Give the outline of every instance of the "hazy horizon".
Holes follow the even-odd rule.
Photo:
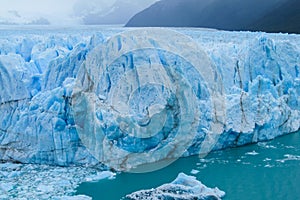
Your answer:
[[[137,0],[92,0],[88,1],[82,0],[42,0],[44,1],[36,0],[9,0],[11,1],[0,0],[1,5],[0,10],[0,24],[40,24],[63,25],[68,25],[89,24],[89,16],[97,15],[99,24],[105,24],[113,20],[113,24],[123,24],[131,17],[138,12],[149,6],[158,0],[143,0],[145,1]],[[118,10],[120,6],[125,11],[119,12]],[[125,9],[123,8],[125,3]]]

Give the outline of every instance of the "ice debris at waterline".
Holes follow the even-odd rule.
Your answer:
[[[85,182],[97,181],[103,179],[109,179],[114,178],[116,174],[109,171],[101,171],[101,169],[80,167],[59,167],[43,165],[23,164],[4,163],[0,165],[0,199],[12,199],[16,198],[21,199],[50,199],[63,200],[67,199],[78,200],[88,200],[92,198],[84,195],[75,195],[76,189],[80,183]]]
[[[225,196],[225,192],[222,191],[217,188],[209,188],[204,185],[193,176],[188,176],[181,172],[176,179],[172,182],[158,187],[154,189],[144,190],[138,191],[128,195],[125,197],[132,200],[166,200],[170,199],[179,200],[196,200],[194,199],[201,200],[219,200]]]
[[[96,140],[105,141],[95,149],[87,149],[80,139],[75,126],[72,104],[72,94],[78,72],[87,64],[93,64],[100,67],[102,61],[92,57],[102,51],[109,51],[98,46],[105,47],[108,38],[127,29],[92,28],[57,30],[15,30],[1,29],[0,37],[0,161],[15,161],[23,163],[36,163],[62,165],[94,164],[98,162],[90,153],[95,150],[99,153],[110,148],[119,148],[132,153],[148,152],[160,149],[167,143],[171,142],[179,128],[176,124],[188,125],[182,120],[181,111],[187,107],[193,114],[193,139],[184,155],[197,154],[203,148],[202,143],[209,134],[212,144],[209,148],[218,149],[271,139],[300,129],[300,35],[239,32],[209,31],[197,29],[176,29],[176,31],[192,38],[193,45],[197,44],[218,81],[218,85],[208,85],[207,78],[193,63],[187,61],[180,53],[185,51],[170,52],[160,48],[159,38],[150,41],[151,48],[141,48],[120,55],[103,73],[100,86],[97,90],[97,99],[105,105],[112,105],[105,110],[97,110],[95,118],[103,125],[103,135],[97,135]],[[126,91],[127,81],[132,78],[134,89],[148,76],[152,77],[156,72],[161,72],[158,82],[142,85],[130,95],[123,93],[117,94],[112,91]],[[132,127],[139,127],[134,130],[147,130],[148,125],[154,126],[151,122],[162,127],[156,127],[151,133],[149,138],[138,137],[140,133],[125,134]],[[129,114],[126,120],[119,124],[113,108],[114,104],[128,110]],[[110,48],[121,49],[129,44],[121,39],[112,42]],[[216,101],[210,87],[213,86],[222,92],[221,103]],[[185,91],[193,97],[192,108],[182,98]],[[220,133],[215,136],[211,125],[216,122],[221,124],[216,132]],[[178,39],[167,37],[163,36],[165,46]],[[169,79],[167,87],[160,87],[162,78]],[[113,95],[118,95],[117,102],[110,101]],[[163,117],[162,124],[160,124],[159,117]],[[124,122],[135,126],[126,126]],[[129,40],[134,44],[134,37]],[[124,102],[118,101],[124,97]],[[177,85],[171,85],[175,81]],[[152,161],[159,159],[154,157]]]

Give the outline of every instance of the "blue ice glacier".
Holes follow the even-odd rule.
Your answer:
[[[128,29],[120,28],[83,28],[63,29],[22,29],[10,30],[2,27],[0,36],[0,160],[27,163],[38,163],[68,166],[69,165],[94,164],[98,162],[93,152],[97,151],[100,155],[103,150],[107,151],[111,146],[133,153],[138,153],[162,148],[163,143],[170,143],[176,135],[176,123],[181,120],[175,108],[186,101],[191,102],[189,98],[176,102],[176,98],[172,99],[172,91],[176,90],[156,86],[152,88],[146,84],[129,98],[130,117],[115,118],[113,109],[103,107],[96,111],[97,120],[106,122],[101,129],[104,134],[92,141],[106,141],[93,150],[79,136],[74,117],[73,95],[78,75],[89,64],[101,65],[102,60],[93,59],[93,55],[103,51],[102,47],[107,47],[107,39]],[[104,74],[108,75],[98,80],[97,99],[106,102],[114,95],[123,95],[123,93],[109,93],[107,89],[112,88],[116,91],[127,82],[122,79],[122,71],[139,69],[134,66],[141,66],[150,77],[155,74],[164,75],[154,68],[153,73],[148,69],[157,65],[163,65],[168,73],[178,74],[184,78],[173,79],[183,87],[188,86],[196,96],[195,109],[190,110],[198,117],[193,119],[193,137],[188,149],[184,152],[184,156],[198,154],[207,135],[209,134],[211,121],[221,118],[218,136],[211,147],[215,150],[271,139],[300,129],[300,35],[213,31],[197,29],[174,29],[179,33],[189,37],[199,46],[203,55],[207,56],[218,77],[218,84],[222,90],[222,107],[213,107],[215,101],[209,101],[212,93],[207,88],[215,82],[205,82],[206,76],[193,70],[194,63],[190,63],[175,52],[164,51],[152,40],[152,50],[146,49],[125,53],[113,62]],[[130,124],[137,122],[142,127],[160,125],[159,118],[164,119],[165,130],[171,134],[158,130],[156,135],[153,130],[145,129],[150,131],[152,138],[147,140],[125,136],[118,129],[129,131],[130,126],[125,126],[123,122]],[[120,40],[113,43],[118,50],[127,45],[125,41]],[[146,106],[151,116],[157,119],[151,124],[148,120]],[[166,45],[177,40],[167,35],[165,41]],[[130,72],[128,76],[144,80],[138,75]],[[154,56],[147,61],[144,57],[147,52]],[[187,127],[190,122],[187,117],[181,124]],[[160,160],[158,158],[145,158],[144,162]],[[167,68],[172,65],[184,66],[184,68]],[[112,102],[122,108],[122,101]],[[213,110],[218,112],[216,118],[212,119]],[[91,101],[87,97],[85,106]],[[165,104],[173,108],[160,107]],[[182,94],[189,91],[181,89]],[[153,65],[148,61],[156,61]],[[130,39],[134,43],[135,37]]]

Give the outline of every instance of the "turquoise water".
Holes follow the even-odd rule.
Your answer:
[[[179,172],[183,172],[190,175],[192,169],[200,171],[194,176],[208,187],[217,187],[226,192],[225,200],[264,200],[268,199],[281,200],[293,200],[300,199],[300,132],[292,134],[281,137],[269,142],[265,142],[227,150],[212,153],[203,159],[201,159],[197,156],[186,158],[182,158],[166,168],[151,173],[139,174],[124,173],[117,175],[116,179],[112,180],[102,180],[92,183],[82,183],[77,189],[77,194],[84,194],[90,196],[94,199],[113,200],[117,200],[132,192],[142,189],[149,189],[171,181],[175,179]]]

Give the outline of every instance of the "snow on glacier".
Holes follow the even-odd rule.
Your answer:
[[[0,39],[0,161],[15,161],[25,163],[34,163],[53,164],[65,166],[83,164],[96,164],[97,160],[92,156],[80,140],[75,125],[72,108],[72,93],[78,71],[91,51],[100,44],[104,43],[110,37],[125,30],[121,28],[96,28],[52,29],[46,30],[40,29],[30,30],[25,28],[14,30],[1,28]],[[300,130],[300,35],[275,34],[240,32],[208,31],[196,29],[174,29],[177,31],[191,37],[205,52],[217,68],[222,78],[224,92],[226,96],[225,103],[226,113],[223,131],[214,147],[216,149],[243,145],[249,143],[272,139],[277,136]],[[198,154],[203,138],[199,133],[185,155]],[[172,56],[165,58],[172,61]],[[202,111],[208,108],[201,107]],[[170,38],[170,42],[175,38]]]

